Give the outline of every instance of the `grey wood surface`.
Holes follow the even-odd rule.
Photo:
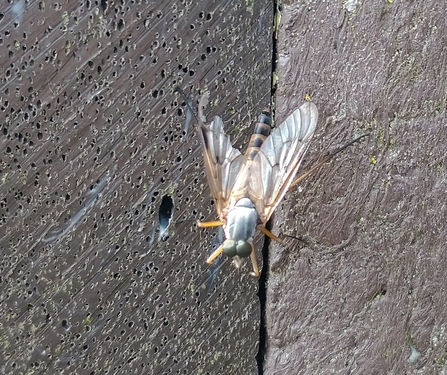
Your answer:
[[[192,121],[185,129],[187,110],[184,99],[174,89],[179,85],[195,103],[205,87],[212,93],[207,116],[221,115],[237,146],[245,145],[259,111],[270,104],[273,5],[267,2],[199,1],[118,1],[26,2],[22,0],[4,6],[1,16],[0,142],[1,146],[0,311],[0,372],[4,374],[216,374],[259,373],[255,357],[258,350],[259,326],[258,280],[249,277],[247,264],[239,271],[226,261],[219,264],[218,274],[205,264],[217,231],[197,229],[195,220],[214,220],[216,216],[205,178],[200,148]],[[159,207],[166,194],[174,199],[173,217],[167,241],[159,241]]]

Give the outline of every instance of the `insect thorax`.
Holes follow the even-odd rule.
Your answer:
[[[228,212],[225,230],[226,238],[237,241],[239,240],[252,241],[256,230],[259,218],[254,205],[249,198],[241,198]]]

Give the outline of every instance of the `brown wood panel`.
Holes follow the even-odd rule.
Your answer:
[[[305,161],[304,170],[325,153],[364,133],[371,133],[358,145],[352,146],[301,184],[301,188],[288,196],[277,211],[275,232],[301,237],[304,241],[288,238],[282,246],[274,246],[271,252],[267,310],[267,329],[269,345],[265,368],[265,374],[441,374],[447,371],[445,349],[447,345],[445,332],[447,299],[446,256],[445,152],[447,141],[446,114],[446,3],[437,1],[351,1],[335,2],[313,1],[286,1],[283,8],[279,40],[277,118],[284,118],[301,102],[306,94],[310,95],[320,111],[318,129]]]

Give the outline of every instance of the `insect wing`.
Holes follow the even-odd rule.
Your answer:
[[[318,111],[314,103],[307,102],[292,113],[279,127],[275,129],[267,139],[263,143],[250,168],[250,176],[248,192],[250,198],[255,204],[262,223],[266,223],[269,219],[274,210],[285,194],[293,180],[314,133],[318,117]]]
[[[232,147],[229,136],[224,132],[222,119],[216,115],[209,127],[200,122],[199,127],[199,132],[202,140],[204,159],[206,172],[211,192],[214,199],[218,215],[222,218],[224,210],[231,196],[231,191],[243,161],[243,155],[236,149]]]

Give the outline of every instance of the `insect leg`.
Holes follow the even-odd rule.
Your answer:
[[[192,104],[192,101],[179,86],[177,86],[174,88],[174,92],[179,92],[185,102],[187,109],[191,115],[192,114],[198,121],[198,119],[195,113],[194,112]]]
[[[214,259],[216,259],[223,251],[223,246],[219,246],[217,250],[212,253],[210,257],[206,260],[206,263],[211,264],[213,263]]]
[[[218,220],[218,221],[203,222],[197,221],[197,226],[200,227],[204,228],[211,227],[222,226],[223,224],[223,222]]]
[[[282,241],[282,239],[274,235],[274,234],[264,227],[260,227],[260,230],[267,236],[273,240],[279,243],[283,242]]]
[[[252,245],[252,251],[250,255],[251,260],[253,267],[253,272],[250,273],[251,276],[258,277],[259,275],[259,268],[258,266],[256,254],[253,244]]]
[[[351,145],[357,142],[361,139],[370,134],[365,134],[358,137],[352,141],[345,145],[330,153],[326,156],[324,158],[321,162],[314,166],[309,170],[302,175],[290,185],[289,190],[289,191],[297,185],[302,181],[309,175],[324,164],[329,161],[337,154],[345,149]]]
[[[290,185],[289,190],[290,191],[291,190],[297,185],[301,182],[309,175],[328,161],[329,161],[332,156],[330,157],[326,157],[323,161],[319,163],[303,174]]]

